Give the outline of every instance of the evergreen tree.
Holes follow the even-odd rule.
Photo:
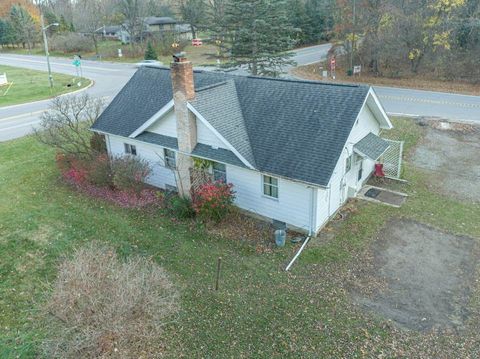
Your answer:
[[[4,46],[13,44],[17,42],[16,35],[12,25],[10,21],[6,19],[1,19],[0,17],[0,45]]]
[[[145,53],[145,57],[144,55],[145,60],[157,60],[158,58],[158,56],[151,42],[150,41],[147,43],[147,47]]]
[[[293,34],[294,30],[288,20],[285,1],[281,0],[231,0],[227,6],[227,20],[232,60],[237,64],[247,64],[250,72],[255,75],[279,76],[284,66],[294,62],[290,60],[291,54],[287,52],[294,46]]]
[[[25,48],[25,43],[30,51],[38,35],[34,20],[30,14],[25,8],[20,5],[13,5],[10,12],[10,19],[18,41],[22,43]]]

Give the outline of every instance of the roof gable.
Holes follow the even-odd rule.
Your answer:
[[[253,167],[255,167],[255,162],[246,126],[240,105],[234,81],[230,80],[214,85],[208,86],[202,89],[197,90],[195,99],[189,103],[200,113],[205,120],[209,122],[228,143],[235,148],[244,159]]]

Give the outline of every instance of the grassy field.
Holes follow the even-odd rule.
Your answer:
[[[0,144],[0,353],[1,358],[33,358],[39,356],[39,345],[44,338],[48,320],[39,317],[36,310],[45,298],[45,283],[55,279],[57,264],[75,248],[93,240],[111,243],[124,258],[136,253],[151,257],[167,270],[181,293],[180,314],[177,320],[167,326],[163,340],[167,357],[251,357],[262,358],[285,357],[348,358],[395,357],[463,357],[476,349],[468,346],[471,336],[447,334],[441,336],[395,329],[389,322],[376,318],[352,305],[348,290],[352,266],[362,264],[362,254],[371,243],[373,235],[392,217],[411,218],[457,234],[469,235],[480,240],[480,207],[451,200],[428,190],[428,176],[406,163],[405,177],[410,183],[401,187],[411,195],[406,205],[398,209],[367,203],[351,203],[356,209],[350,217],[339,226],[333,240],[309,245],[289,274],[282,270],[297,249],[289,244],[285,248],[259,254],[251,244],[208,236],[200,226],[176,221],[158,213],[122,209],[82,196],[60,182],[54,162],[54,152],[29,137]],[[405,138],[407,152],[413,148],[424,131],[412,121],[397,119],[396,130],[389,136]],[[219,291],[213,291],[216,261],[218,257],[224,258]]]
[[[8,85],[0,87],[0,107],[46,99],[80,89],[90,84],[90,80],[85,79],[75,79],[71,76],[55,73],[53,73],[54,86],[53,90],[49,87],[48,72],[31,70],[20,68],[0,65],[0,73],[6,73],[9,82],[14,84],[8,89]],[[81,80],[81,86],[76,85]]]

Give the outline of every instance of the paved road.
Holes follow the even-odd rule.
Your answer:
[[[438,117],[459,120],[464,120],[480,122],[480,97],[436,92],[383,87],[374,87],[388,113],[417,116]],[[95,80],[95,85],[85,91],[94,96],[103,97],[108,101],[118,92],[133,74],[135,70],[131,64],[112,63],[89,61],[83,61],[83,76]],[[48,108],[50,100],[26,104],[0,108],[0,141],[11,139],[23,136],[31,131],[33,126],[38,125],[40,113]],[[45,57],[37,56],[28,56],[5,54],[0,54],[0,64],[15,66],[39,70],[46,70]],[[299,66],[314,63],[326,58],[330,43],[296,50],[293,58]],[[51,58],[52,71],[74,75],[75,71],[70,59],[61,58]]]
[[[374,86],[374,88],[388,114],[397,115],[436,117],[446,119],[459,120],[480,123],[480,96],[474,96],[453,94],[440,92],[427,91]]]
[[[100,63],[93,61],[83,61],[82,68],[84,77],[88,78],[94,81],[94,85],[85,91],[91,95],[104,98],[107,101],[112,98],[124,85],[133,74],[135,70],[131,64]],[[45,100],[32,103],[4,107],[0,107],[0,141],[3,141],[23,136],[31,132],[33,127],[39,124],[41,113],[47,109],[51,100]],[[27,68],[30,69],[46,71],[46,65],[45,58],[40,56],[29,56],[4,54],[0,54],[0,64]],[[52,71],[60,73],[75,75],[75,69],[70,60],[62,58],[51,58]]]

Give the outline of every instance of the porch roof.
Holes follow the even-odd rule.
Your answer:
[[[378,160],[385,152],[390,146],[388,142],[376,135],[371,132],[368,134],[353,146],[355,152],[364,157],[367,157],[374,161]]]

